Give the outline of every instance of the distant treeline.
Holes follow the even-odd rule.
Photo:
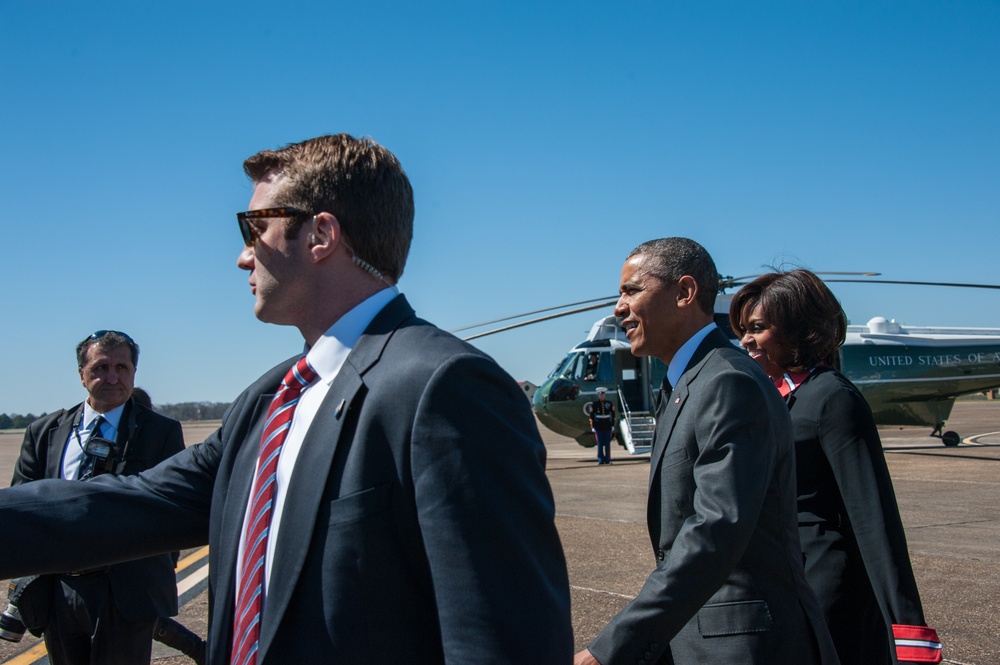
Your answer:
[[[213,402],[189,402],[166,405],[155,405],[156,411],[170,418],[181,421],[219,420],[231,403]]]
[[[229,403],[209,402],[190,402],[184,403],[161,405],[155,405],[156,411],[170,418],[182,421],[216,420],[221,419],[224,412],[229,407]],[[19,414],[0,414],[0,430],[9,429],[20,429],[25,428],[33,421],[46,415],[46,412],[38,415],[30,414],[23,415]]]
[[[47,414],[43,413],[38,416],[31,414],[24,415],[16,414],[10,415],[6,414],[0,414],[0,430],[9,429],[17,429],[26,428],[30,423]]]

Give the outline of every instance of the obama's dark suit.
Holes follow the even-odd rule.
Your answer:
[[[757,364],[716,329],[701,342],[675,387],[660,405],[652,451],[647,519],[656,566],[636,598],[594,639],[588,650],[604,665],[643,663],[722,663],[800,665],[836,663],[836,655],[815,599],[804,578],[797,531],[794,456],[787,406]]]

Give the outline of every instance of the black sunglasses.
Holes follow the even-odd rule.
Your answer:
[[[257,238],[259,237],[259,233],[248,220],[266,218],[299,217],[310,216],[314,213],[303,211],[293,207],[281,207],[252,210],[237,213],[236,215],[241,234],[246,246],[252,246]]]

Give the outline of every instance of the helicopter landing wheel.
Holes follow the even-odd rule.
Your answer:
[[[949,447],[953,447],[958,446],[961,441],[959,434],[953,431],[946,431],[941,436],[942,442],[945,446]]]

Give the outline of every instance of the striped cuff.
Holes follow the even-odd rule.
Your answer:
[[[930,627],[892,624],[897,660],[901,663],[940,663],[942,659],[942,646],[935,629]]]

